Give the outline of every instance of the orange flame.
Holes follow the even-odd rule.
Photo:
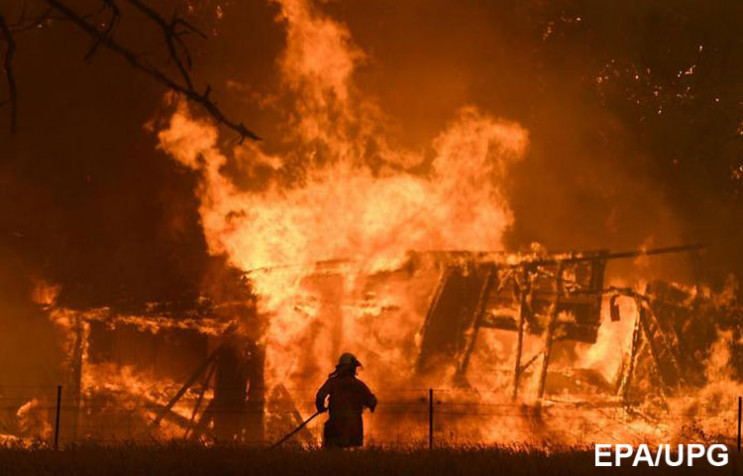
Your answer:
[[[462,107],[423,151],[412,151],[394,146],[382,108],[353,83],[354,70],[367,57],[353,42],[348,28],[317,10],[310,0],[276,0],[288,41],[279,62],[282,89],[292,106],[286,113],[292,151],[274,156],[256,144],[238,145],[226,151],[221,148],[218,129],[211,123],[193,116],[185,102],[179,103],[166,129],[159,132],[159,147],[184,167],[199,173],[200,217],[210,253],[225,255],[231,264],[245,271],[259,297],[258,310],[268,323],[263,340],[267,354],[266,380],[269,388],[282,383],[301,411],[311,411],[311,396],[342,351],[354,351],[367,366],[362,376],[384,401],[423,407],[426,386],[436,384],[414,374],[422,320],[438,278],[435,264],[423,263],[417,271],[400,271],[411,250],[501,250],[504,233],[514,221],[505,187],[511,165],[525,158],[529,133],[517,123],[497,118],[470,105]],[[570,444],[584,444],[607,438],[621,442],[669,438],[685,431],[673,420],[661,424],[628,416],[616,400],[613,408],[602,408],[585,394],[582,408],[562,394],[564,406],[544,406],[552,419],[571,423],[560,428],[544,424],[539,411],[510,404],[508,393],[515,343],[512,333],[492,332],[480,336],[470,365],[477,370],[470,380],[476,391],[450,387],[439,389],[437,397],[450,411],[450,432],[483,442],[498,442],[558,440]],[[605,382],[614,381],[622,364],[622,352],[632,335],[632,318],[611,323],[606,305],[596,345],[575,345],[575,362],[579,367],[597,370]],[[157,385],[154,378],[121,366],[87,365],[83,381],[91,391],[127,392],[164,403],[168,385]],[[268,180],[245,191],[224,171],[231,161],[260,164],[274,172]],[[726,375],[714,375],[702,394],[684,396],[684,408],[690,412],[705,397],[727,398],[740,388]],[[729,365],[729,336],[721,335],[708,371]],[[378,442],[394,440],[381,417],[366,428]],[[52,316],[62,328],[73,329],[72,315],[56,310]],[[423,438],[415,418],[394,427]],[[537,355],[541,341],[526,337],[523,355]],[[538,372],[524,374],[524,394],[533,394]],[[619,300],[622,316],[632,316],[637,311],[631,298]],[[710,431],[720,431],[719,407],[703,426]],[[150,330],[162,323],[130,317],[120,318]],[[214,334],[216,330],[192,323],[185,326]],[[277,177],[301,171],[291,184]],[[187,418],[189,409],[181,404],[173,410]],[[535,246],[535,256],[545,251]],[[589,380],[578,377],[578,386]]]

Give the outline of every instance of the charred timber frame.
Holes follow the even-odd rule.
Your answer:
[[[452,272],[452,268],[446,265],[441,272],[441,274],[429,304],[427,313],[425,317],[421,331],[421,334],[424,339],[429,331],[429,327],[432,320],[433,313],[439,302],[445,286]],[[415,368],[419,371],[422,371],[424,366],[424,361],[423,354],[419,353]]]
[[[204,395],[209,384],[216,369],[216,365],[212,362],[204,376],[201,383],[201,388],[198,395],[196,404],[194,406],[188,427],[187,427],[184,435],[184,439],[188,438],[189,434],[194,427],[194,426],[198,424],[196,417],[203,401]]]
[[[274,387],[275,397],[289,405],[288,414],[290,415],[292,426],[298,430],[298,438],[306,443],[311,445],[316,443],[315,438],[307,427],[302,425],[308,417],[303,417],[297,408],[294,400],[289,392],[284,385],[280,383]]]
[[[517,342],[511,399],[517,401],[521,377],[525,369],[541,355],[542,363],[538,385],[538,404],[544,398],[548,368],[554,340],[566,337],[558,332],[560,307],[570,301],[569,296],[592,295],[598,296],[600,309],[600,296],[607,293],[630,296],[638,302],[638,315],[636,319],[630,358],[630,368],[623,372],[618,393],[626,397],[633,375],[640,346],[648,345],[653,361],[665,384],[667,380],[659,361],[667,353],[678,378],[682,380],[672,347],[655,320],[643,303],[648,297],[633,290],[614,288],[603,288],[603,267],[592,267],[592,273],[601,272],[601,278],[592,277],[588,288],[576,287],[576,282],[565,278],[564,273],[574,265],[590,262],[604,262],[614,259],[623,259],[672,253],[700,251],[705,245],[693,244],[652,249],[610,253],[606,251],[560,254],[545,258],[527,259],[514,263],[507,263],[486,258],[486,252],[474,261],[486,270],[484,282],[478,295],[473,319],[462,327],[464,334],[463,352],[456,359],[455,384],[466,385],[466,373],[481,328],[497,328],[517,331]],[[551,280],[552,297],[547,314],[548,323],[543,351],[530,359],[526,365],[522,365],[523,341],[527,324],[531,324],[529,299],[534,291],[535,279],[538,275]],[[516,321],[509,327],[502,327],[487,320],[487,301],[494,287],[500,292],[510,279],[514,279],[514,293],[518,303],[518,313]],[[448,279],[455,272],[456,266],[445,265],[427,312],[423,327],[424,340],[431,323],[434,311],[440,300]],[[417,367],[420,372],[423,367],[423,355],[419,354]],[[502,272],[512,273],[508,280],[501,277]],[[556,272],[550,272],[546,268],[554,265]],[[663,348],[659,350],[655,349],[656,344]]]
[[[550,308],[549,320],[540,375],[537,398],[538,404],[542,400],[544,393],[549,362],[551,355],[553,341],[558,319],[560,298],[563,292],[563,281],[564,263],[559,261],[558,267],[553,280],[553,301]]]
[[[664,330],[660,324],[650,304],[653,300],[649,300],[648,305],[648,312],[646,318],[643,322],[643,330],[647,339],[657,369],[661,379],[666,386],[671,387],[676,386],[683,381],[684,377],[675,351],[678,345],[677,340],[673,343],[669,342],[669,332],[674,332],[671,330]],[[662,366],[662,362],[665,357],[672,367],[672,375],[666,375]],[[650,287],[649,284],[646,290],[646,294],[650,295]],[[657,346],[655,342],[656,337],[659,342]]]
[[[464,356],[460,365],[457,370],[456,377],[457,381],[462,382],[464,380],[471,356],[476,344],[479,331],[487,310],[487,300],[493,287],[498,281],[498,271],[495,264],[489,264],[486,276],[484,283],[479,296],[476,311],[476,315],[473,326],[471,336],[466,345]]]
[[[636,309],[636,313],[627,367],[623,374],[620,383],[619,393],[626,404],[629,400],[629,392],[638,354],[638,348],[640,341],[642,321],[645,313],[645,307],[642,299],[635,296]]]
[[[634,298],[636,305],[636,314],[627,367],[623,369],[617,394],[620,395],[625,405],[629,404],[629,393],[637,364],[638,357],[646,347],[651,357],[652,365],[662,385],[661,390],[662,394],[664,388],[675,388],[686,381],[675,353],[677,343],[671,343],[658,321],[650,303],[654,302],[649,285],[644,294],[627,289],[616,289],[612,291]],[[668,375],[664,369],[664,358],[672,365],[673,375]]]
[[[211,421],[215,424],[214,432],[209,432],[208,436],[221,439],[236,437],[254,443],[262,442],[264,436],[263,421],[265,410],[265,382],[263,372],[265,361],[265,348],[261,345],[255,344],[250,346],[250,362],[241,361],[232,344],[236,344],[233,326],[207,358],[186,381],[166,405],[159,407],[156,417],[152,425],[156,427],[172,413],[172,409],[193,385],[202,379],[202,387],[189,422],[179,421],[187,427],[184,437],[188,437],[189,432],[203,434]],[[218,381],[220,369],[230,374],[239,373],[249,385],[247,393],[243,385],[236,387],[231,380],[227,386],[215,384],[215,396],[206,407],[197,421],[196,416],[202,403],[205,388],[216,371]],[[237,397],[236,405],[241,406],[244,402],[244,409],[237,415],[230,413],[224,414],[224,406],[228,404]],[[250,363],[245,373],[242,364]],[[229,394],[223,394],[225,389]]]
[[[527,302],[528,297],[531,292],[532,279],[532,275],[529,267],[525,266],[522,270],[522,283],[519,287],[518,283],[515,284],[519,299],[519,311],[517,329],[517,345],[514,370],[513,386],[511,399],[515,402],[518,397],[521,375],[526,366],[521,366],[521,358],[523,350],[523,337],[528,303]]]
[[[181,426],[184,430],[184,438],[202,436],[214,439],[220,435],[217,426],[235,428],[234,437],[251,442],[261,442],[263,438],[265,409],[265,383],[263,374],[265,362],[265,348],[247,337],[237,335],[238,322],[234,320],[223,326],[212,323],[210,330],[218,330],[221,334],[212,350],[167,403],[163,404],[144,398],[140,403],[155,415],[150,428],[157,428],[164,419]],[[90,311],[76,312],[72,322],[72,343],[70,351],[67,384],[70,411],[63,414],[71,429],[68,436],[71,440],[77,437],[83,399],[82,378],[86,352],[90,337],[90,324],[94,322],[104,322],[116,329],[115,324],[132,325],[133,315],[113,312],[108,308],[99,308]],[[238,404],[239,419],[225,414],[221,426],[215,421],[214,432],[207,426],[216,413],[207,411],[210,407],[214,410],[214,402],[204,405],[205,391],[219,371],[220,355],[228,347],[236,347],[231,352],[237,363],[234,370],[250,384],[244,386],[243,397]],[[174,314],[145,314],[144,332],[166,326],[178,329],[190,329],[198,331],[194,326],[194,317],[190,317],[181,322],[173,320]],[[193,386],[201,384],[196,394],[196,402],[189,416],[182,416],[172,410]],[[216,398],[220,389],[214,388]],[[229,359],[221,359],[229,366]],[[230,385],[223,385],[222,391]],[[206,406],[200,416],[199,411]]]
[[[653,339],[655,335],[649,327],[647,321],[648,313],[643,311],[641,323],[641,327],[653,364],[653,366],[660,379],[663,386],[668,387],[673,386],[662,370],[660,351],[657,347]]]
[[[242,362],[239,349],[233,348],[238,344],[235,333],[238,327],[234,325],[229,327],[218,343],[205,360],[191,375],[166,405],[160,408],[152,424],[155,428],[172,412],[172,408],[187,392],[193,386],[201,379],[203,386],[193,410],[191,418],[186,428],[185,438],[190,431],[202,433],[201,429],[207,428],[210,421],[214,421],[215,427],[214,436],[224,436],[217,426],[225,426],[234,427],[235,431],[227,430],[239,437],[243,437],[252,442],[260,442],[263,438],[263,417],[265,408],[265,384],[263,372],[265,361],[265,349],[259,344],[251,345],[249,351],[250,357],[249,362]],[[239,389],[231,384],[227,385],[215,385],[215,396],[202,413],[201,417],[196,421],[196,416],[203,400],[203,390],[215,372],[218,381],[220,377],[220,370],[231,375],[238,373],[250,384],[246,394],[244,388]],[[245,402],[245,407],[238,419],[235,415],[221,415],[218,407],[228,404],[237,394],[237,400]],[[236,394],[232,395],[220,394],[224,389]],[[244,369],[246,363],[251,364]],[[243,429],[247,434],[242,435]],[[215,418],[219,418],[219,424]]]
[[[212,351],[203,363],[186,381],[166,405],[159,411],[152,424],[156,428],[167,414],[169,412],[171,412],[174,406],[185,394],[205,373],[209,367],[213,365],[224,343],[224,341],[218,345],[216,349]]]
[[[569,256],[551,258],[547,259],[527,260],[517,263],[505,265],[514,269],[529,265],[536,267],[549,265],[570,264],[602,260],[621,259],[637,258],[639,257],[682,252],[691,252],[703,250],[707,246],[700,244],[694,244],[692,245],[683,245],[652,249],[648,250],[638,250],[603,254],[598,256],[594,255],[573,254]]]

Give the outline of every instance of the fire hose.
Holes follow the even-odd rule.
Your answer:
[[[293,430],[282,438],[282,439],[273,444],[269,449],[274,449],[293,436],[303,428],[310,422],[319,415],[325,411],[318,410]]]

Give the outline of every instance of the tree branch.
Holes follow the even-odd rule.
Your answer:
[[[163,33],[170,57],[175,63],[186,85],[189,89],[193,89],[193,85],[187,69],[181,60],[175,46],[176,41],[183,50],[189,70],[191,66],[191,59],[187,48],[175,30],[177,15],[174,13],[173,21],[169,23],[147,5],[138,0],[126,0],[132,5],[143,13],[158,25]]]
[[[180,39],[183,32],[179,32],[175,29],[179,24],[190,31],[199,32],[193,26],[175,16],[170,23],[166,21],[146,5],[138,0],[127,0],[158,24],[163,30],[171,57],[176,64],[186,85],[181,84],[159,69],[142,60],[131,50],[114,40],[110,35],[110,23],[103,31],[59,0],[45,0],[49,5],[74,24],[94,40],[96,45],[102,45],[125,59],[134,68],[148,75],[172,90],[183,95],[190,101],[200,105],[219,123],[237,132],[240,136],[240,143],[246,138],[260,141],[260,137],[240,123],[230,120],[210,97],[211,87],[208,85],[204,93],[200,93],[194,88],[188,72],[174,48],[177,43],[185,50],[185,46]],[[103,0],[112,3],[116,0]],[[190,64],[190,57],[186,57]]]
[[[114,0],[103,0],[101,11],[108,9],[111,10],[111,17],[105,25],[102,35],[109,37],[111,36],[120,15],[120,11]],[[96,52],[100,44],[100,39],[94,39],[94,43],[91,48],[85,56],[85,61],[88,62]]]

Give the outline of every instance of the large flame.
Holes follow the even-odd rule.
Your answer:
[[[215,125],[193,116],[184,102],[179,104],[167,128],[159,133],[160,147],[181,164],[201,174],[199,194],[203,228],[211,253],[227,255],[231,264],[247,272],[259,297],[259,312],[268,320],[266,377],[269,385],[284,384],[302,408],[309,409],[309,397],[341,351],[352,350],[371,362],[363,376],[379,394],[393,402],[415,401],[423,395],[416,386],[431,383],[412,378],[421,319],[438,278],[435,273],[420,273],[401,279],[374,280],[373,274],[398,268],[410,250],[501,250],[503,235],[514,220],[505,191],[510,166],[525,156],[529,135],[522,126],[467,105],[455,112],[448,126],[418,152],[396,147],[382,107],[353,83],[354,70],[367,57],[353,42],[348,28],[319,11],[311,0],[276,0],[286,32],[286,47],[278,64],[286,110],[289,152],[282,156],[269,155],[257,144],[240,145],[224,151]],[[552,409],[552,418],[570,422],[571,431],[542,428],[539,415],[527,415],[506,404],[506,389],[515,343],[512,335],[490,333],[481,337],[471,364],[480,370],[470,379],[478,392],[448,389],[439,399],[460,402],[462,415],[475,411],[477,422],[453,423],[452,434],[464,427],[483,441],[525,441],[557,438],[576,445],[607,436],[632,441],[679,433],[678,424],[652,424],[645,420],[627,421],[614,410],[584,408],[578,416],[575,409]],[[615,380],[632,333],[632,318],[613,324],[605,308],[597,345],[574,347],[578,365],[597,369],[606,381]],[[231,160],[266,166],[273,172],[258,185],[243,189],[224,171]],[[619,301],[624,315],[631,316],[637,312],[631,299]],[[538,352],[542,341],[526,339],[524,354]],[[538,372],[533,372],[525,392],[535,385]],[[606,426],[616,427],[609,435]]]
[[[387,133],[385,115],[373,99],[362,94],[353,82],[354,67],[365,58],[344,26],[319,12],[309,0],[278,1],[287,37],[286,48],[279,62],[284,94],[291,105],[286,115],[293,148],[285,157],[273,157],[254,145],[239,145],[226,153],[219,149],[219,136],[216,127],[191,115],[185,103],[180,103],[167,128],[159,133],[160,147],[183,165],[201,173],[200,195],[202,224],[212,254],[225,254],[233,265],[248,272],[259,297],[259,309],[270,321],[266,338],[268,383],[284,382],[291,391],[308,394],[320,382],[342,350],[352,350],[373,361],[364,377],[381,393],[406,379],[412,369],[421,314],[438,276],[420,277],[414,285],[402,283],[377,289],[364,277],[371,273],[399,267],[409,250],[501,250],[503,233],[513,221],[504,187],[510,165],[524,157],[528,141],[525,128],[467,105],[456,111],[450,123],[424,150],[414,152],[394,147]],[[265,183],[243,191],[223,172],[229,159],[270,165],[276,173]],[[315,263],[327,260],[342,260],[341,268],[317,278]],[[279,179],[298,170],[301,178],[289,182]]]
[[[371,441],[409,443],[425,435],[426,388],[435,384],[445,426],[436,427],[451,442],[532,442],[550,440],[565,443],[663,441],[690,432],[686,423],[692,418],[695,429],[724,435],[729,410],[724,402],[741,387],[723,369],[730,367],[730,335],[722,332],[707,364],[708,384],[701,391],[668,399],[683,415],[662,420],[625,412],[614,390],[591,381],[616,382],[632,337],[635,300],[619,299],[621,322],[612,322],[606,299],[596,344],[574,344],[569,364],[556,356],[552,368],[568,373],[574,388],[550,396],[562,405],[538,407],[510,403],[515,341],[513,332],[491,331],[481,333],[470,364],[469,388],[451,386],[453,367],[432,378],[415,373],[422,320],[440,276],[430,254],[418,253],[418,268],[405,269],[413,251],[465,250],[502,251],[503,236],[514,221],[506,191],[511,165],[525,158],[529,133],[521,126],[468,104],[453,112],[449,124],[418,151],[397,147],[382,106],[354,84],[354,70],[367,59],[345,26],[321,12],[310,0],[277,0],[287,45],[278,62],[287,153],[270,153],[258,143],[226,147],[215,124],[193,115],[185,102],[179,102],[166,128],[159,132],[159,147],[176,161],[198,175],[201,224],[211,253],[227,257],[230,264],[244,271],[258,297],[258,314],[267,326],[260,343],[265,346],[267,397],[286,389],[296,410],[312,412],[312,397],[341,352],[352,351],[367,365],[361,377],[375,390],[387,411],[369,422]],[[142,398],[163,406],[178,383],[158,381],[154,376],[128,367],[99,362],[85,365],[82,377],[83,395],[114,395],[124,407],[144,414]],[[532,403],[541,360],[534,360],[533,368],[524,374],[521,402]],[[51,316],[73,344],[76,314],[55,309]],[[157,333],[163,322],[121,315],[116,322]],[[177,325],[212,336],[224,328],[186,320]],[[523,357],[541,355],[542,338],[526,336]],[[36,301],[51,307],[58,289],[40,285]],[[188,419],[193,398],[178,403],[172,411]],[[251,171],[258,167],[270,172],[246,177],[235,177],[234,170]],[[614,286],[644,288],[638,283],[614,280]],[[575,368],[595,370],[598,376],[572,373]],[[88,312],[87,321],[102,313]]]

